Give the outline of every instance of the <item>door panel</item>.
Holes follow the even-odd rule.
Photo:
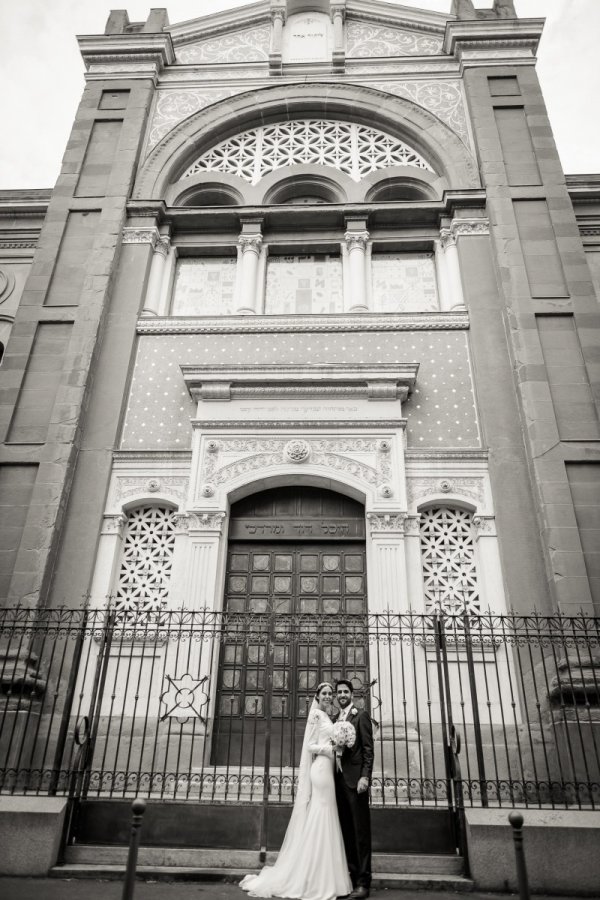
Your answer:
[[[219,660],[218,707],[213,743],[213,763],[220,765],[264,765],[266,740],[269,734],[271,766],[294,766],[299,759],[307,712],[319,681],[350,677],[356,687],[355,701],[361,705],[368,680],[368,650],[365,622],[367,612],[365,550],[361,541],[344,544],[302,542],[284,543],[230,543],[226,579],[225,610],[230,614]]]

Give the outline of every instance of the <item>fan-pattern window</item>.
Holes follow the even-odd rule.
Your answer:
[[[124,620],[133,620],[141,613],[157,613],[166,605],[169,589],[175,539],[174,513],[171,509],[156,506],[134,508],[128,515],[123,544],[123,552],[116,592],[115,608]]]
[[[420,535],[426,612],[440,612],[447,615],[480,614],[480,600],[478,588],[471,514],[463,510],[445,507],[433,507],[422,512],[420,519]]]
[[[313,164],[332,167],[347,174],[358,182],[373,171],[400,165],[410,165],[433,172],[431,166],[409,146],[396,138],[378,130],[352,123],[322,120],[296,120],[252,129],[225,140],[204,153],[184,174],[184,178],[203,172],[221,172],[233,174],[255,184],[266,174],[277,169],[297,164]]]

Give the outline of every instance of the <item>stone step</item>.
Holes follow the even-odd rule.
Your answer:
[[[259,868],[259,851],[245,850],[189,848],[140,847],[138,854],[138,865],[156,868],[167,867],[201,869],[237,869],[249,871]],[[398,854],[373,853],[373,870],[384,874],[461,875],[463,868],[463,858],[453,855]],[[86,845],[81,844],[67,847],[65,855],[65,865],[125,866],[128,850],[126,846]],[[277,852],[267,853],[267,864],[273,864],[277,857]]]
[[[382,873],[374,871],[372,885],[373,889],[381,889],[468,892],[473,890],[473,882],[464,876],[440,874],[406,874]],[[249,872],[248,868],[239,869],[222,867],[216,868],[207,868],[175,866],[151,866],[137,865],[137,880],[237,883]],[[72,863],[54,867],[48,874],[52,877],[63,879],[123,880],[124,865],[97,865]]]

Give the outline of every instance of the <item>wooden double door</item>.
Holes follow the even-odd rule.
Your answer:
[[[248,503],[232,513],[224,602],[228,622],[220,650],[217,706],[212,743],[214,764],[228,766],[263,766],[267,758],[272,768],[298,765],[307,713],[319,681],[350,678],[355,686],[357,704],[366,702],[368,675],[367,602],[363,507],[328,491],[291,490],[273,492],[285,514],[268,514],[271,508],[263,494],[249,509],[267,514],[249,515]],[[264,540],[274,532],[274,540]]]

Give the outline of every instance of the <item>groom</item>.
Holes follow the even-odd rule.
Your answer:
[[[374,758],[374,749],[371,718],[367,712],[353,705],[353,685],[349,680],[341,679],[336,682],[336,696],[340,711],[335,722],[348,721],[355,727],[356,739],[353,747],[336,747],[335,785],[337,806],[351,879],[354,888],[350,896],[352,900],[369,897],[371,877],[371,839],[369,797],[368,793]]]

